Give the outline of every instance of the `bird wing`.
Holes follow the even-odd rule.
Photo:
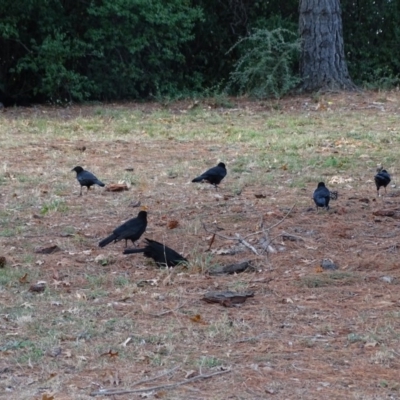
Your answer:
[[[205,174],[209,175],[207,176],[212,176],[225,177],[226,173],[226,169],[225,169],[221,167],[217,166],[208,170]]]
[[[77,175],[77,178],[79,182],[83,185],[90,183],[92,184],[99,180],[89,171],[83,171]]]
[[[132,218],[134,219],[129,220],[117,228],[112,232],[116,235],[117,235],[119,240],[127,238],[136,237],[140,237],[143,232],[144,232],[146,227],[146,223],[143,221],[137,218]]]

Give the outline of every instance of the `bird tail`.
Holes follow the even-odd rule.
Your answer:
[[[104,247],[113,241],[117,238],[115,234],[111,234],[111,235],[99,242],[99,247]]]
[[[98,180],[97,179],[96,184],[100,186],[100,187],[104,187],[106,185],[104,183]]]
[[[202,175],[198,177],[197,177],[192,180],[192,182],[201,182],[204,178]]]
[[[145,248],[140,248],[142,249],[125,249],[123,253],[124,254],[142,253],[144,253],[145,252]]]

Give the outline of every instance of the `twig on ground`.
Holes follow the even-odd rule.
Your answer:
[[[251,250],[257,255],[259,255],[256,249],[251,245],[244,239],[239,235],[241,234],[236,233],[237,240],[241,243],[247,247]]]
[[[257,255],[258,255],[258,253],[256,249],[247,242],[237,233],[234,235],[237,237],[232,237],[226,236],[216,232],[210,232],[207,228],[204,222],[203,224],[202,224],[205,231],[213,234],[213,239],[217,236],[222,238],[226,240],[230,240],[234,241],[236,240],[238,241],[250,249]]]
[[[281,224],[289,215],[292,211],[296,205],[296,202],[290,209],[284,217],[279,221],[275,224],[267,228],[267,230],[270,230],[275,227]]]
[[[295,203],[281,220],[269,227],[260,231],[254,232],[243,237],[238,233],[235,234],[235,237],[227,236],[221,234],[217,232],[208,230],[204,222],[202,222],[203,229],[207,232],[213,234],[210,245],[208,249],[209,251],[214,241],[215,237],[216,236],[220,237],[226,240],[238,241],[248,248],[257,255],[259,255],[258,251],[251,245],[245,240],[252,236],[257,235],[262,233],[264,234],[269,245],[273,240],[282,235],[281,233],[269,241],[267,232],[280,224],[285,220],[295,207],[296,203]],[[261,228],[263,225],[263,221],[261,221]]]
[[[210,241],[209,246],[207,250],[208,251],[210,251],[213,243],[214,243],[215,237],[215,233],[214,233]]]
[[[163,316],[167,314],[176,312],[178,310],[184,306],[182,305],[180,305],[174,309],[171,309],[157,314],[149,313],[144,313],[147,315],[155,317],[159,317]]]
[[[207,374],[202,374],[186,380],[174,383],[156,386],[146,388],[134,389],[119,390],[111,389],[105,389],[93,392],[90,393],[90,396],[110,396],[128,394],[135,393],[148,392],[156,390],[161,390],[172,389],[198,380],[211,378],[212,377],[230,372],[232,371],[229,369]],[[154,378],[149,378],[152,380],[156,379],[169,373],[177,369],[177,367],[165,373]]]
[[[174,372],[182,366],[180,365],[177,366],[160,374],[153,377],[150,377],[133,383],[132,386],[136,386],[140,384],[147,383],[153,381],[170,374]]]

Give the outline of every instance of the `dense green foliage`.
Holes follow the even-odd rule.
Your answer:
[[[0,23],[0,90],[11,98],[22,100],[49,100],[55,102],[90,99],[108,100],[147,97],[182,90],[188,85],[195,86],[196,75],[187,70],[182,46],[193,38],[193,24],[201,19],[201,9],[192,7],[188,1],[176,0],[163,1],[133,0],[99,0],[90,2],[50,0],[41,1],[27,0],[16,2],[4,0],[0,4],[0,15],[6,16]]]
[[[400,2],[391,0],[372,0],[357,2],[350,0],[342,0],[344,40],[347,60],[350,73],[356,83],[365,85],[369,87],[382,88],[386,89],[400,84]]]
[[[282,28],[297,34],[298,12],[298,0],[270,0],[265,2],[248,0],[96,0],[86,1],[64,0],[1,0],[0,5],[0,101],[9,104],[38,101],[61,102],[95,100],[141,99],[184,96],[215,87],[224,88],[231,77],[230,88],[249,91],[257,95],[282,94],[296,81],[297,59],[288,53],[282,52],[274,55],[267,41],[263,49],[260,33]],[[352,78],[358,84],[380,87],[398,85],[400,73],[400,2],[388,0],[366,0],[362,2],[342,1],[345,49]],[[269,75],[275,63],[284,62],[285,78]],[[250,35],[259,34],[258,44]],[[297,38],[291,42],[295,47]]]

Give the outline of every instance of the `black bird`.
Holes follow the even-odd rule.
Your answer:
[[[377,172],[379,172],[375,175],[374,179],[376,186],[377,190],[377,194],[379,197],[379,193],[380,187],[382,187],[383,186],[385,190],[385,195],[386,193],[386,186],[390,183],[391,179],[389,174],[385,169],[379,168],[378,168]]]
[[[204,180],[215,186],[216,189],[218,184],[219,185],[223,178],[226,176],[227,172],[226,167],[224,163],[220,162],[218,165],[206,171],[201,175],[192,180],[192,182],[200,182]]]
[[[123,254],[144,253],[144,257],[151,258],[154,260],[158,267],[165,267],[163,266],[173,267],[177,265],[182,262],[187,262],[187,259],[186,259],[174,250],[159,242],[146,238],[147,244],[145,248],[135,249],[128,249],[124,250]]]
[[[319,182],[318,185],[313,194],[313,199],[316,205],[318,211],[318,207],[323,207],[327,209],[325,210],[329,210],[329,202],[331,197],[331,193],[326,186],[324,182]]]
[[[104,188],[105,184],[98,179],[95,175],[90,172],[85,170],[80,166],[76,166],[70,171],[76,171],[77,175],[76,174],[77,179],[81,186],[80,195],[81,197],[82,193],[82,186],[86,186],[89,192],[91,186],[96,184]]]
[[[138,240],[145,231],[147,226],[147,211],[140,211],[137,217],[131,219],[127,221],[123,224],[115,229],[111,235],[99,242],[99,246],[103,247],[114,241],[117,242],[124,239],[127,247],[127,241],[131,240],[133,243]]]

